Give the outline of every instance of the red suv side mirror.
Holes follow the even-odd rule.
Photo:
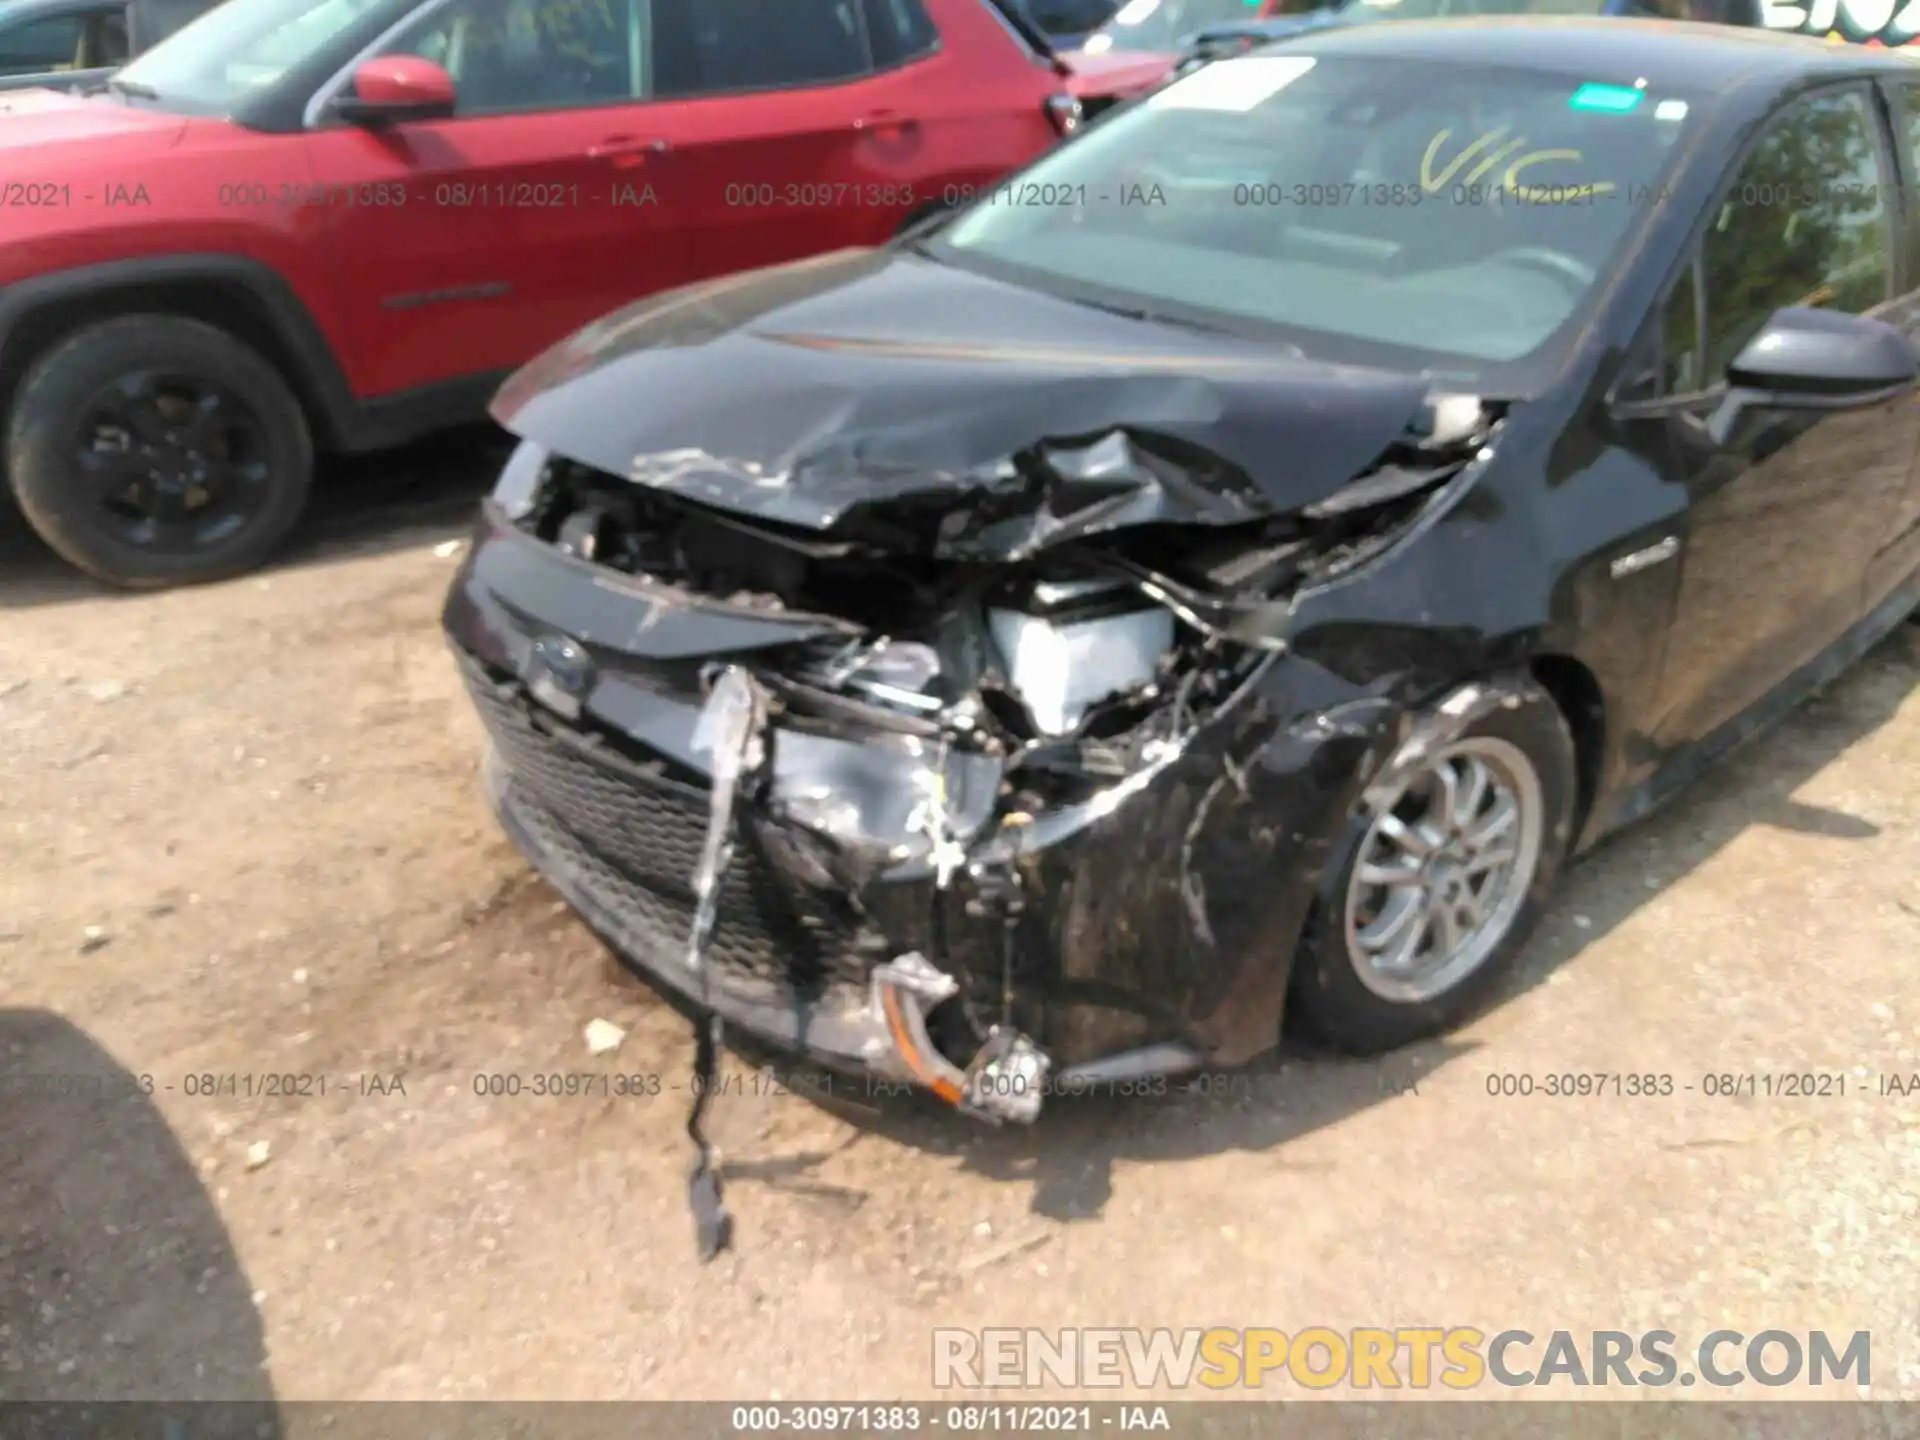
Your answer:
[[[448,71],[430,61],[415,56],[393,55],[369,58],[353,71],[351,93],[341,95],[333,105],[337,114],[352,123],[369,126],[450,117],[456,109],[456,86]]]

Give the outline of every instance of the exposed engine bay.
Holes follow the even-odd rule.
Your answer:
[[[447,617],[497,746],[507,750],[496,808],[524,850],[623,956],[652,955],[643,968],[702,1008],[697,1064],[715,1064],[721,1014],[803,1051],[908,1082],[987,1123],[1031,1123],[1054,1088],[1186,1071],[1227,1050],[1184,1043],[1176,1018],[1141,999],[1179,972],[1182,946],[1242,954],[1251,940],[1207,896],[1262,884],[1224,872],[1270,860],[1282,837],[1257,803],[1231,755],[1277,719],[1251,697],[1288,646],[1295,601],[1360,569],[1414,533],[1489,453],[1504,407],[1383,377],[1295,371],[1289,377],[1320,392],[1323,443],[1296,477],[1256,477],[1227,455],[1303,435],[1291,409],[1270,409],[1218,454],[1173,431],[1219,423],[1219,381],[1065,381],[1060,408],[1106,413],[1143,397],[1175,420],[1048,438],[982,462],[1013,421],[996,397],[972,429],[932,429],[908,419],[842,443],[808,423],[805,451],[763,445],[639,452],[619,474],[605,446],[566,447],[555,426],[536,426],[509,463]],[[729,1224],[696,1105],[688,1128],[699,1152],[689,1185],[704,1255],[725,1247]],[[1330,770],[1351,770],[1366,732],[1321,713],[1300,754],[1345,734]],[[1385,416],[1416,412],[1396,439]]]
[[[822,621],[832,632],[770,654],[755,673],[777,698],[783,722],[797,726],[860,723],[998,755],[1053,803],[1125,776],[1155,737],[1163,742],[1233,688],[1263,654],[1282,652],[1289,596],[1360,566],[1395,541],[1488,440],[1498,418],[1472,397],[1446,397],[1433,404],[1428,431],[1410,435],[1350,485],[1296,514],[1229,524],[1147,523],[1108,529],[1087,520],[1107,496],[1061,516],[1044,542],[1014,545],[1009,560],[975,558],[952,507],[900,507],[846,526],[849,538],[746,517],[544,453],[522,526],[565,553],[641,581],[654,581],[736,607]],[[1172,463],[1156,456],[1149,440],[1117,432],[1086,444],[1039,447],[1007,464],[1055,506],[1089,476]],[[997,496],[993,509],[1022,510]]]

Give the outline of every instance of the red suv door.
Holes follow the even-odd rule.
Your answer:
[[[340,306],[352,321],[354,385],[362,395],[384,395],[452,378],[515,367],[549,344],[627,301],[688,279],[686,238],[665,198],[673,157],[650,124],[658,109],[646,103],[645,0],[450,0],[428,6],[378,53],[418,56],[446,68],[456,84],[457,112],[449,119],[362,129],[329,116],[326,90],[316,97],[309,139],[329,250],[340,262]]]
[[[654,128],[670,141],[675,159],[674,214],[688,235],[691,267],[699,277],[777,263],[837,248],[883,243],[914,213],[949,203],[1030,159],[1057,138],[1047,101],[1064,88],[1056,68],[1033,52],[980,0],[651,0],[654,92],[662,115]]]

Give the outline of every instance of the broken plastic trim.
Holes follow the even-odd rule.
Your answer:
[[[946,1103],[971,1116],[995,1125],[1008,1122],[1032,1124],[1040,1112],[1051,1061],[1028,1037],[1006,1026],[994,1025],[965,1071],[946,1059],[929,1038],[925,1022],[927,1011],[958,993],[957,982],[917,952],[909,952],[874,969],[871,980],[873,1006],[884,1020],[897,1058],[911,1076]]]
[[[736,665],[719,671],[694,728],[693,749],[711,753],[713,775],[707,833],[693,880],[696,901],[687,954],[688,967],[700,976],[704,1018],[695,1022],[694,1094],[685,1130],[696,1151],[689,1175],[689,1202],[694,1218],[701,1261],[709,1262],[732,1243],[732,1219],[726,1207],[713,1149],[703,1130],[704,1111],[715,1085],[723,1028],[719,1014],[711,1009],[706,955],[717,917],[718,896],[734,855],[735,803],[743,779],[754,783],[763,775],[767,758],[767,696],[748,671]]]
[[[1116,554],[1102,554],[1100,562],[1129,576],[1141,593],[1167,608],[1179,619],[1208,636],[1258,649],[1285,652],[1287,641],[1274,632],[1292,611],[1287,599],[1265,599],[1249,602],[1210,596],[1183,585],[1143,565]]]
[[[693,878],[696,907],[686,960],[690,969],[701,972],[716,919],[718,892],[733,855],[735,801],[743,778],[757,777],[766,763],[768,710],[765,692],[746,668],[733,664],[720,671],[695,724],[690,743],[695,753],[709,753],[713,756],[708,826],[700,859]]]

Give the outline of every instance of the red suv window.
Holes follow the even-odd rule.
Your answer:
[[[919,0],[863,0],[865,21],[872,59],[876,68],[885,68],[910,60],[935,48],[939,36]]]
[[[669,97],[798,86],[846,80],[871,69],[859,0],[781,0],[777,5],[758,0],[654,0],[655,95]]]

